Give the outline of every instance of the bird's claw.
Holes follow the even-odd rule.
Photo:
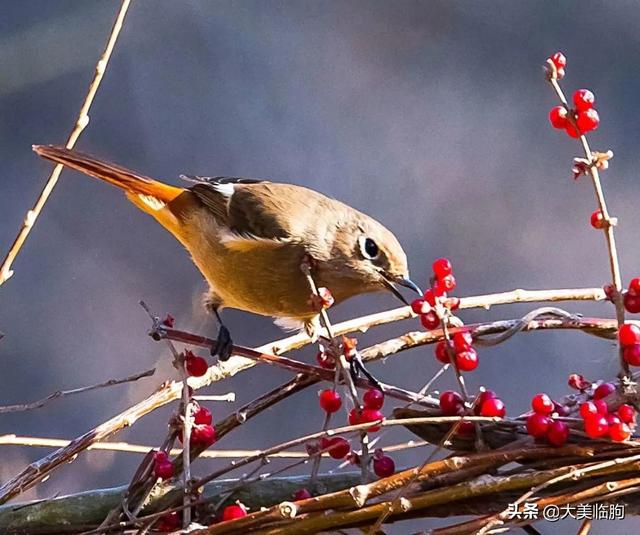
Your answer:
[[[369,371],[365,366],[359,354],[356,353],[349,362],[349,372],[354,382],[356,381],[358,377],[360,372],[366,377],[373,387],[381,391],[383,391],[382,387],[380,383]]]
[[[211,356],[217,356],[219,361],[227,361],[231,357],[233,348],[233,341],[232,341],[229,329],[225,326],[221,324],[219,327],[216,343],[211,350]]]

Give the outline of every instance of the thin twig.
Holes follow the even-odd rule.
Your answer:
[[[98,389],[136,381],[143,378],[152,376],[155,372],[155,368],[154,368],[120,379],[110,379],[101,383],[68,390],[59,390],[39,400],[24,404],[0,406],[0,414],[27,411],[37,409],[42,407],[52,400]]]
[[[84,102],[81,108],[74,127],[68,138],[65,146],[69,149],[73,148],[80,135],[89,123],[89,113],[90,109],[103,77],[115,46],[130,4],[130,0],[123,0],[114,23],[107,43],[102,55],[96,65],[94,77],[90,85]],[[58,181],[63,165],[57,164],[53,169],[45,185],[32,209],[27,213],[20,230],[0,267],[0,286],[6,282],[13,274],[12,267],[13,262],[17,256]]]

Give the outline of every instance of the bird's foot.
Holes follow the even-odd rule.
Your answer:
[[[381,384],[368,370],[365,366],[363,362],[359,353],[356,351],[349,361],[349,372],[354,382],[356,381],[360,373],[361,373],[366,377],[373,387],[381,391],[383,391]]]
[[[215,345],[211,349],[211,356],[217,356],[220,361],[227,361],[231,357],[233,348],[233,341],[232,341],[229,329],[224,325],[220,323],[218,333]]]

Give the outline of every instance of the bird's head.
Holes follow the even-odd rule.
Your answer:
[[[337,299],[345,298],[362,293],[388,290],[407,305],[406,300],[398,290],[395,285],[407,287],[421,295],[421,290],[409,277],[409,273],[406,254],[395,235],[380,223],[369,216],[353,210],[336,228],[329,262],[325,264],[325,273],[326,285],[334,294]]]

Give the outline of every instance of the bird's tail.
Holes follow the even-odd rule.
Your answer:
[[[62,147],[47,145],[34,145],[33,149],[39,156],[71,168],[114,185],[124,190],[131,201],[145,211],[149,212],[153,207],[154,202],[164,205],[169,203],[186,190],[166,184],[144,176],[112,163],[100,160],[89,155]]]

